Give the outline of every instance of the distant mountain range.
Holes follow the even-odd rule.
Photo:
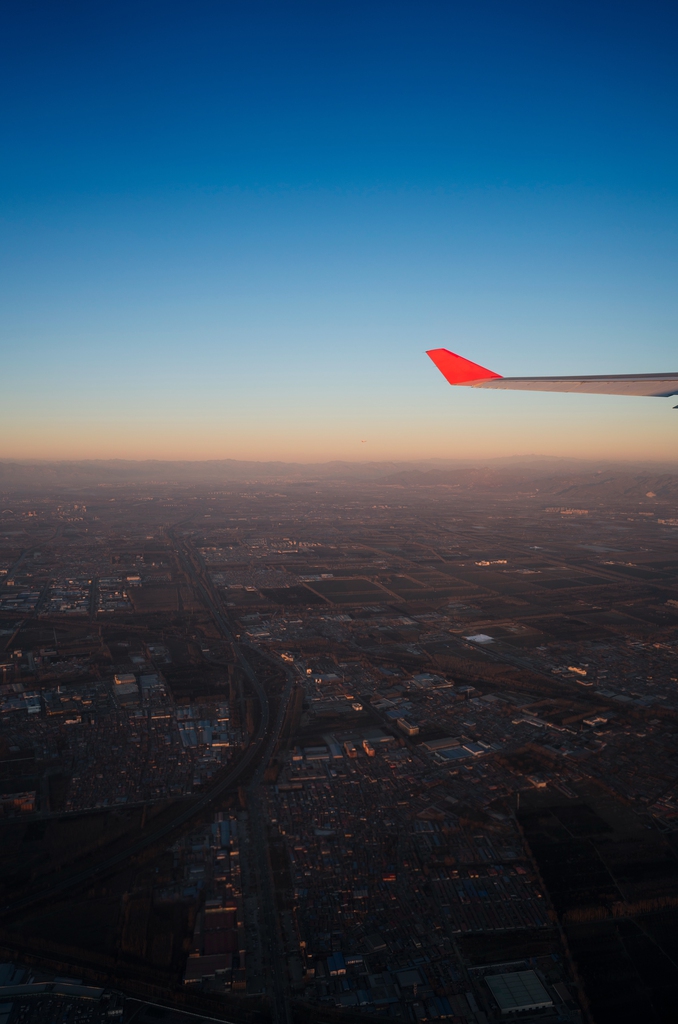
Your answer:
[[[407,462],[349,462],[335,461],[313,464],[227,460],[195,461],[162,461],[100,460],[51,462],[6,460],[0,463],[0,493],[5,495],[25,493],[52,493],[124,487],[213,487],[243,484],[285,485],[311,483],[350,483],[395,486],[405,488],[445,488],[488,493],[529,493],[557,497],[560,503],[607,501],[614,497],[644,499],[649,492],[663,501],[678,498],[678,466],[674,464],[608,463],[541,456],[520,456],[507,458],[467,460],[414,460]]]
[[[640,501],[655,498],[665,501],[678,499],[678,469],[671,472],[658,472],[655,467],[632,467],[622,464],[596,469],[590,467],[574,471],[572,466],[553,466],[544,464],[530,468],[525,466],[500,467],[496,466],[460,467],[450,470],[405,470],[388,475],[383,482],[408,488],[426,488],[443,487],[482,493],[529,493],[551,498],[560,504],[579,503],[589,504],[616,499],[636,499]]]

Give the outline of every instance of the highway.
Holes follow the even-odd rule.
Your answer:
[[[277,911],[264,814],[259,792],[265,770],[279,736],[294,681],[293,673],[286,669],[286,685],[281,696],[275,722],[271,728],[269,701],[264,689],[237,642],[209,576],[186,542],[177,540],[174,529],[167,531],[174,544],[180,563],[209,610],[223,637],[231,643],[237,660],[259,701],[261,712],[258,728],[242,757],[230,771],[167,823],[150,831],[120,851],[85,868],[3,906],[0,915],[10,915],[91,881],[98,876],[109,873],[150,847],[169,837],[210,805],[215,799],[235,785],[251,765],[259,759],[258,767],[248,789],[248,805],[258,881],[263,926],[260,930],[267,938],[264,954],[266,958],[274,1024],[291,1024],[285,952]]]
[[[248,788],[248,807],[250,818],[250,831],[256,858],[256,868],[258,877],[261,913],[260,933],[267,936],[268,945],[265,951],[268,960],[269,978],[272,988],[273,1003],[272,1008],[274,1021],[278,1024],[291,1024],[290,1002],[284,943],[276,903],[275,889],[269,853],[268,838],[266,832],[266,820],[261,800],[261,785],[264,773],[280,733],[294,681],[293,672],[286,670],[287,679],[285,689],[281,699],[275,725],[270,735],[265,753]]]
[[[294,674],[286,668],[286,684],[280,700],[275,722],[269,731],[269,702],[263,689],[237,642],[220,606],[220,600],[204,567],[195,564],[199,556],[193,554],[187,544],[181,545],[170,531],[183,568],[189,574],[225,638],[232,644],[238,661],[258,696],[262,709],[262,722],[257,734],[257,740],[268,732],[267,741],[257,769],[247,791],[250,832],[255,858],[255,868],[258,881],[261,913],[260,934],[266,938],[263,950],[270,989],[273,1024],[291,1024],[290,1001],[284,944],[277,911],[274,883],[270,861],[265,816],[261,801],[260,790],[264,773],[279,737],[294,682]],[[264,716],[266,724],[262,732]]]

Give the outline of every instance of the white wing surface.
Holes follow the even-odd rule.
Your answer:
[[[674,373],[532,377],[504,377],[446,349],[442,348],[428,351],[429,356],[450,384],[482,388],[537,391],[661,397],[669,397],[678,394],[678,372]]]

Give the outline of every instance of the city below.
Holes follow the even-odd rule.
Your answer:
[[[0,479],[0,1024],[52,1021],[231,1021],[237,1024],[308,1024],[377,1019],[485,1024],[512,1019],[594,1024],[662,1024],[674,1019],[678,973],[678,475],[667,470],[539,460],[497,460],[495,464],[331,464],[315,467],[245,464],[2,464]]]

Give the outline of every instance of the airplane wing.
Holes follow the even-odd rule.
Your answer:
[[[442,347],[426,352],[450,384],[482,388],[520,390],[667,397],[678,394],[678,372],[670,373],[578,376],[542,377],[504,377]]]

